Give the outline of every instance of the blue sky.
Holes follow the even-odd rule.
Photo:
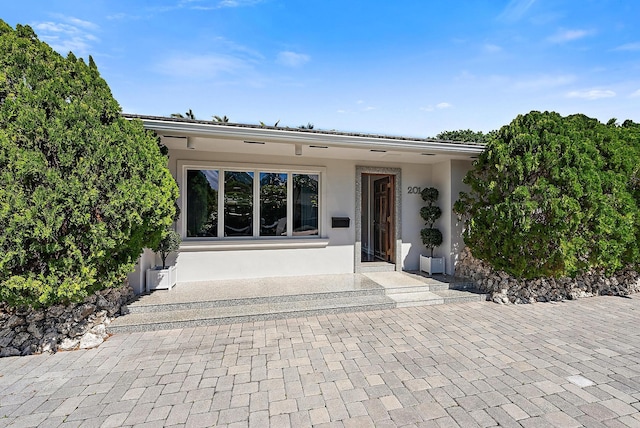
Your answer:
[[[488,131],[509,123],[516,115],[534,110],[552,110],[564,114],[581,113],[606,121],[613,117],[640,122],[640,1],[634,0],[399,0],[395,1],[277,0],[103,0],[23,0],[3,3],[0,18],[13,26],[19,23],[33,26],[40,38],[65,55],[69,50],[86,59],[91,54],[125,112],[165,116],[192,108],[198,119],[227,115],[234,122],[275,124],[294,127],[311,122],[319,129],[429,137],[443,130],[466,129]]]

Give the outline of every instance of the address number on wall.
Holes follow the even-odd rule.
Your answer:
[[[408,189],[408,194],[420,194],[421,192],[421,187],[415,186],[410,186],[406,189]]]

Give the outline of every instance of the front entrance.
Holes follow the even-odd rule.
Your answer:
[[[372,188],[374,196],[372,200],[372,206],[370,210],[372,213],[372,223],[370,229],[373,233],[373,238],[371,241],[367,236],[367,240],[372,243],[372,251],[373,257],[363,258],[363,261],[369,261],[376,260],[394,263],[395,248],[393,236],[394,214],[394,188],[393,184],[394,180],[394,176],[387,176],[383,177],[371,176],[372,180]]]
[[[399,170],[388,168],[374,168],[358,167],[357,185],[359,190],[356,203],[357,211],[356,215],[359,220],[356,224],[356,272],[379,270],[401,270],[399,254],[400,234],[398,218],[399,214],[399,205],[397,195],[400,177]]]

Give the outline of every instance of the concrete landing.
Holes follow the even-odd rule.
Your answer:
[[[396,307],[421,306],[458,302],[479,301],[486,299],[483,295],[470,293],[456,288],[466,288],[469,284],[452,281],[448,278],[430,278],[417,273],[393,272],[370,272],[368,273],[266,278],[235,280],[216,280],[203,282],[179,283],[171,290],[159,290],[140,296],[127,306],[128,314],[115,319],[108,327],[108,332],[134,332],[269,320],[335,313],[388,309]]]

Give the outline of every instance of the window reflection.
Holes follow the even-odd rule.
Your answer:
[[[225,171],[224,198],[224,226],[225,236],[253,236],[253,172],[247,172]]]
[[[217,237],[218,212],[218,171],[212,170],[187,170],[187,237]]]
[[[287,232],[287,224],[286,220],[287,214],[287,173],[270,173],[260,172],[260,236],[286,236]]]
[[[320,174],[254,171],[232,171],[216,169],[187,169],[185,185],[185,221],[186,237],[266,237],[311,236],[319,235],[319,182]],[[258,229],[254,231],[254,219]]]
[[[319,198],[318,191],[319,175],[315,174],[293,174],[293,236],[308,235],[318,235],[318,202]]]

